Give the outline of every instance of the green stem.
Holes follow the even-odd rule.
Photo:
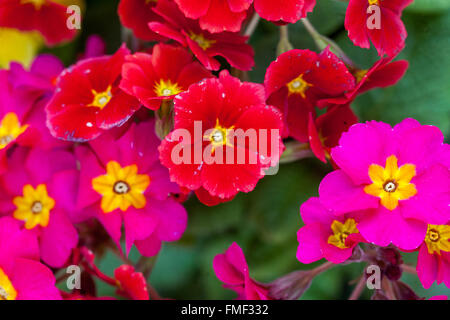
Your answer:
[[[251,20],[248,24],[245,30],[244,35],[244,36],[251,37],[251,36],[254,32],[256,29],[258,25],[260,20],[260,16],[255,12]]]
[[[327,37],[320,34],[310,22],[307,18],[303,18],[301,21],[315,42],[318,49],[322,51],[329,45],[331,51],[341,58],[346,65],[354,69],[358,69],[357,68],[354,63],[336,43],[332,40]]]
[[[285,143],[286,148],[282,155],[281,155],[279,163],[282,164],[294,162],[301,159],[314,157],[313,153],[310,149],[310,147],[308,143],[300,143],[296,141],[291,141]]]
[[[280,26],[279,31],[280,29],[280,39],[277,48],[277,54],[278,56],[285,52],[286,52],[293,49],[293,47],[289,40],[288,27],[288,25],[282,25],[284,26]]]
[[[366,279],[365,275],[362,275],[359,280],[352,293],[349,298],[349,300],[358,300],[358,299],[361,295],[366,285]]]

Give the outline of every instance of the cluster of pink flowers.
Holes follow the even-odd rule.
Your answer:
[[[421,125],[413,119],[406,119],[393,128],[384,123],[373,121],[352,126],[348,132],[342,134],[338,145],[332,149],[331,156],[339,169],[328,174],[322,181],[319,188],[319,197],[309,199],[300,209],[305,226],[298,231],[299,244],[297,258],[305,264],[324,258],[334,263],[342,263],[352,256],[353,248],[359,243],[366,243],[381,247],[394,246],[406,252],[419,250],[417,273],[424,287],[429,288],[434,281],[450,286],[450,271],[449,266],[450,240],[450,194],[449,190],[450,178],[449,145],[443,143],[444,137],[437,127]]]
[[[89,274],[116,288],[117,294],[130,299],[150,299],[145,271],[128,263],[127,258],[133,245],[144,258],[158,255],[163,242],[179,241],[188,225],[188,217],[183,201],[194,194],[204,205],[213,206],[232,200],[239,192],[250,193],[271,167],[278,164],[284,151],[291,152],[285,142],[289,138],[323,162],[329,161],[335,170],[327,175],[320,184],[319,195],[302,204],[300,210],[304,225],[298,232],[298,261],[306,264],[325,259],[335,264],[357,261],[373,262],[382,255],[388,266],[401,267],[401,259],[396,258],[397,249],[405,252],[418,251],[417,274],[424,287],[428,288],[436,281],[450,287],[450,148],[439,128],[407,119],[393,127],[381,122],[360,123],[350,106],[357,96],[371,89],[395,85],[408,69],[408,61],[393,61],[404,46],[406,31],[400,19],[402,10],[412,1],[350,0],[345,21],[349,36],[355,45],[368,48],[371,40],[381,57],[368,70],[360,69],[327,47],[319,52],[295,49],[281,53],[268,67],[263,85],[237,77],[254,68],[254,52],[243,29],[257,16],[282,26],[302,20],[315,7],[315,0],[284,0],[283,5],[271,0],[121,0],[118,9],[121,22],[143,41],[158,41],[153,45],[130,49],[124,44],[113,55],[105,55],[103,42],[95,37],[89,39],[85,52],[76,63],[66,68],[57,57],[46,54],[37,56],[29,69],[13,62],[8,70],[0,70],[0,300],[29,299],[98,299],[95,295],[57,290],[54,274],[70,265],[80,266]],[[289,297],[293,286],[317,273],[296,274],[267,285],[252,279],[242,249],[234,242],[225,253],[216,256],[211,264],[219,280],[238,294],[238,299],[279,299]],[[0,5],[0,27],[40,31],[48,46],[72,39],[77,32],[60,27],[67,17],[65,5],[50,0],[32,1],[9,0]],[[127,263],[117,268],[112,277],[97,268],[94,254],[108,246]],[[381,10],[382,28],[373,30],[366,27],[367,9],[372,4]],[[255,129],[255,141],[240,139],[232,134]],[[388,278],[395,282],[399,277],[384,269]],[[227,158],[226,162],[207,160],[221,158]]]

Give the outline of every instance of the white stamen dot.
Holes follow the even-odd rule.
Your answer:
[[[393,182],[389,182],[385,184],[384,189],[387,192],[391,192],[395,191],[396,187],[396,184]]]
[[[295,88],[295,89],[300,87],[301,85],[302,84],[298,81],[296,81],[292,83],[292,87]]]
[[[213,140],[216,142],[222,142],[223,140],[223,134],[219,131],[217,131],[213,133],[212,136]]]

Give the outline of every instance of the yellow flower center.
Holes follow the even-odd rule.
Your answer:
[[[106,174],[92,179],[92,186],[95,191],[102,195],[101,208],[105,214],[118,209],[125,211],[131,206],[137,209],[141,209],[145,207],[146,203],[146,199],[143,194],[149,185],[150,183],[150,177],[145,174],[138,174],[138,167],[134,164],[122,168],[116,161],[109,161],[106,167]]]
[[[216,40],[212,40],[205,38],[203,34],[196,34],[192,32],[190,32],[189,35],[189,37],[199,45],[203,50],[207,50],[209,48],[215,43],[216,43]]]
[[[28,127],[28,125],[21,126],[18,119],[17,115],[12,112],[8,112],[3,118],[0,125],[0,150],[3,149],[10,143],[23,133]]]
[[[8,277],[0,267],[0,301],[3,300],[15,300],[17,296],[17,293],[10,280]]]
[[[32,229],[38,225],[43,227],[47,227],[49,222],[50,212],[54,207],[55,203],[54,199],[48,196],[47,189],[45,184],[39,184],[35,190],[29,183],[23,187],[23,196],[18,196],[13,199],[13,203],[17,207],[13,214],[14,218],[25,222],[25,229]]]
[[[359,83],[366,75],[368,71],[369,70],[357,70],[358,71],[354,72],[354,75],[356,79],[356,82]]]
[[[292,94],[300,94],[302,98],[306,98],[306,92],[309,88],[313,86],[313,85],[307,82],[303,79],[303,74],[302,74],[287,84],[287,86],[289,91],[289,95]]]
[[[450,225],[428,225],[428,230],[425,239],[429,254],[433,254],[435,253],[440,254],[440,251],[450,252]]]
[[[166,81],[162,79],[161,78],[160,82],[155,84],[154,90],[157,95],[157,96],[161,97],[161,96],[165,97],[175,95],[183,91],[178,85],[177,83],[172,83],[170,79]]]
[[[28,4],[30,3],[34,5],[37,11],[38,10],[46,3],[46,0],[21,0],[21,4]]]
[[[379,5],[379,0],[368,0],[368,4],[371,5]]]
[[[101,92],[97,92],[94,90],[92,90],[92,94],[94,95],[93,101],[89,106],[97,107],[101,109],[103,109],[109,102],[112,98],[113,97],[111,91],[111,84],[105,91]]]
[[[224,145],[232,146],[232,144],[230,144],[228,140],[228,136],[231,130],[233,130],[235,126],[232,126],[228,128],[226,128],[220,125],[219,120],[220,119],[216,119],[216,123],[215,127],[211,132],[211,133],[204,135],[204,138],[209,140],[213,146],[211,152],[214,152],[215,148],[220,147]]]
[[[373,183],[365,187],[364,190],[366,193],[381,199],[381,204],[389,210],[393,210],[398,207],[399,200],[405,200],[411,198],[418,193],[414,184],[409,181],[416,175],[415,165],[411,164],[404,164],[399,168],[397,164],[397,156],[392,155],[387,158],[385,168],[375,164],[370,165],[369,170],[369,176]]]
[[[145,3],[146,5],[152,3],[157,3],[157,0],[145,0]]]
[[[331,226],[333,233],[328,239],[328,243],[342,249],[349,248],[346,244],[347,237],[351,234],[359,233],[357,228],[357,224],[354,219],[349,218],[343,223],[337,220],[334,220]]]

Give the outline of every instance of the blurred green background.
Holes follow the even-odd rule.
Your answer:
[[[246,255],[252,277],[262,282],[269,282],[294,270],[309,269],[317,265],[304,265],[298,262],[295,257],[297,247],[296,232],[303,225],[299,215],[299,205],[317,192],[319,182],[331,168],[315,159],[308,159],[281,166],[278,175],[265,177],[251,194],[240,194],[232,202],[209,208],[191,198],[186,204],[189,216],[188,228],[181,241],[175,244],[165,244],[159,255],[150,280],[162,296],[180,299],[228,299],[236,297],[234,293],[223,288],[215,276],[212,267],[213,256],[222,252],[235,240],[242,248]],[[415,118],[424,124],[439,126],[447,138],[450,130],[450,0],[416,0],[413,4],[404,11],[403,17],[408,33],[406,47],[397,59],[407,59],[411,65],[404,78],[395,87],[373,90],[358,98],[352,106],[362,121],[375,119],[395,124],[407,117]],[[116,12],[118,1],[108,0],[88,0],[82,35],[74,42],[65,46],[48,50],[58,55],[68,64],[73,62],[77,54],[83,50],[86,37],[91,34],[99,34],[106,40],[109,52],[114,52],[120,45],[120,25]],[[352,45],[343,26],[347,3],[335,0],[319,0],[313,13],[307,16],[320,33],[333,38],[360,67],[369,68],[378,58],[374,49],[368,50],[358,48]],[[353,287],[348,283],[360,276],[363,264],[337,266],[317,277],[302,299],[348,299]],[[274,59],[278,37],[278,27],[263,20],[250,41],[256,52],[256,68],[250,73],[251,81],[263,83],[265,70]],[[316,49],[309,35],[301,24],[289,25],[290,39],[295,48]],[[415,289],[419,296],[428,297],[439,294],[450,294],[450,290],[443,285],[424,290],[415,276],[405,274],[402,279]],[[101,269],[110,274],[122,263],[111,253],[107,253],[99,262]],[[99,295],[113,295],[113,289],[99,283]],[[416,254],[409,254],[404,256],[406,262],[415,263]],[[136,261],[140,256],[133,248],[130,259]],[[371,293],[367,290],[362,297],[369,298]]]

